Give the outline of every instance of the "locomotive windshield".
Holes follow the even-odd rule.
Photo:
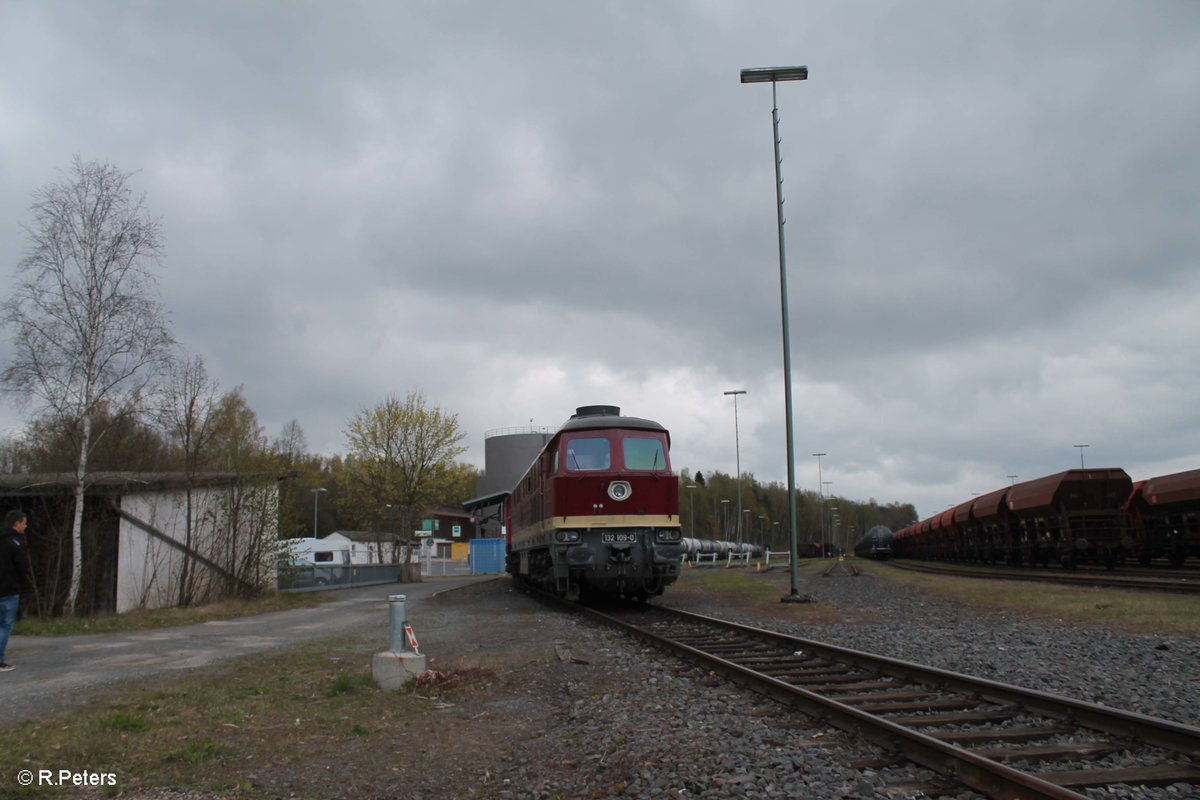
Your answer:
[[[665,472],[669,469],[666,453],[666,443],[664,438],[644,435],[625,435],[619,433],[614,436],[579,436],[565,440],[565,471],[570,472],[605,471],[621,469],[634,471]],[[558,464],[556,452],[553,471],[557,472]],[[619,445],[619,454],[615,459],[613,449]]]
[[[663,448],[663,444],[659,439],[629,436],[623,439],[623,455],[625,468],[631,470],[640,470],[661,471],[666,468],[666,460]]]
[[[567,441],[567,449],[566,466],[568,471],[578,471],[609,470],[611,463],[610,442],[605,438],[577,438]]]

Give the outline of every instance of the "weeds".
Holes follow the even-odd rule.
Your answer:
[[[114,711],[102,716],[98,719],[99,726],[105,729],[119,732],[134,733],[144,732],[150,728],[150,723],[146,718],[139,714],[122,711]]]

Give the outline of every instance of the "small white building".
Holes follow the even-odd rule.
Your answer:
[[[346,543],[350,549],[350,563],[358,565],[403,563],[406,559],[410,559],[411,547],[405,542],[399,541],[396,534],[387,532],[365,531],[339,531],[328,535],[320,541],[334,541]]]

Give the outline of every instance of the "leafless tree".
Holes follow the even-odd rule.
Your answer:
[[[169,377],[163,387],[158,415],[159,421],[182,460],[186,479],[184,533],[185,554],[180,571],[177,598],[178,605],[187,607],[195,598],[195,576],[192,570],[191,554],[196,542],[195,528],[194,483],[197,473],[205,466],[204,460],[211,457],[209,446],[215,435],[215,415],[218,403],[216,382],[209,378],[202,356],[197,356],[189,360],[176,361],[171,367]]]
[[[82,525],[93,416],[102,405],[112,413],[129,413],[169,361],[173,340],[158,297],[154,271],[162,254],[160,223],[148,215],[142,199],[131,196],[129,175],[112,166],[74,159],[69,175],[36,191],[32,223],[24,226],[28,249],[18,267],[16,284],[2,307],[2,321],[14,334],[13,361],[0,374],[0,382],[24,400],[35,399],[55,416],[77,424],[81,433],[76,468],[72,571],[67,610],[72,614],[77,606],[82,572]]]

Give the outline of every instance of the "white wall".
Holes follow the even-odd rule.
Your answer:
[[[242,563],[254,547],[263,552],[261,569],[241,570],[244,578],[257,582],[265,576],[274,579],[278,533],[276,529],[277,488],[272,485],[255,487],[249,490],[244,487],[192,488],[193,532],[192,549],[225,568]],[[129,520],[120,518],[119,533],[116,610],[119,614],[133,609],[169,607],[177,604],[184,553],[157,538]],[[120,509],[181,544],[186,541],[186,490],[150,491],[126,494],[120,498]],[[204,564],[193,560],[190,593],[192,603],[211,599],[225,587],[225,579]],[[239,530],[231,530],[232,519],[237,519]],[[251,503],[246,503],[247,495],[256,495]]]

